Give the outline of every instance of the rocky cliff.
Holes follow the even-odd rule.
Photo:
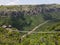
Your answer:
[[[41,13],[47,13],[56,12],[60,12],[60,5],[54,4],[50,4],[52,5],[20,5],[8,6],[0,6],[0,15],[21,15],[22,12],[24,15],[37,15]]]

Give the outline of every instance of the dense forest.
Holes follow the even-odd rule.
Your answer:
[[[51,4],[47,5],[44,4],[40,5],[19,5],[9,6],[5,6],[1,5],[0,8],[0,45],[60,45],[60,42],[59,44],[60,40],[60,32],[59,34],[60,28],[60,5],[58,4]],[[32,32],[32,34],[28,35],[27,36],[22,39],[24,40],[21,40],[21,37],[25,34],[27,34],[27,32],[19,32],[22,31],[32,31],[36,26],[40,25],[39,24],[43,26],[41,26],[34,31],[35,32],[53,32],[51,33],[34,33]],[[45,21],[49,21],[43,25],[42,25]],[[55,32],[57,33],[52,33]]]

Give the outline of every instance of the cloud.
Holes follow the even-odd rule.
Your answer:
[[[17,5],[17,3],[13,2],[11,2],[6,4],[4,5]]]
[[[19,0],[0,0],[0,5],[18,5],[19,3],[18,4]]]
[[[14,1],[16,0],[12,1],[8,3],[4,4],[7,5],[18,5],[19,0]]]
[[[30,5],[35,4],[47,4],[56,3],[60,4],[60,1],[58,0],[0,0],[0,5],[25,5],[28,4],[26,5],[32,4]]]

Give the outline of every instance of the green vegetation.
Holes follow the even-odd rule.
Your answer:
[[[59,41],[60,43],[60,41],[59,37],[60,38],[59,34],[60,36],[60,34],[56,33],[52,34],[54,33],[50,34],[46,33],[47,34],[43,33],[45,34],[32,34],[28,36],[22,41],[22,45],[28,45],[26,44],[31,45],[60,45]]]
[[[3,28],[0,28],[0,45],[13,45],[17,44],[15,45],[19,44],[20,33],[19,32],[7,30]]]
[[[50,33],[52,34],[47,33],[43,33],[41,34],[42,33],[37,34],[39,33],[29,35],[22,40],[23,41],[20,40],[21,36],[19,35],[22,35],[18,32],[4,29],[5,28],[0,28],[0,45],[28,45],[26,44],[31,45],[59,45],[60,43],[59,44],[60,40],[60,33]]]
[[[12,6],[0,6],[0,45],[60,45],[60,33],[33,33],[29,35],[28,34],[25,38],[24,37],[22,41],[21,38],[24,34],[27,34],[27,32],[26,32],[23,33],[18,31],[22,31],[33,31],[31,30],[40,24],[44,23],[45,21],[50,20],[49,22],[43,25],[34,31],[35,32],[42,32],[40,31],[44,32],[53,31],[59,32],[60,30],[60,5],[57,5],[53,4],[51,5],[36,5],[32,6],[34,5],[28,5],[30,6],[26,5],[21,6],[23,5],[17,6],[18,5]],[[10,24],[11,27],[9,27]],[[7,27],[4,27],[5,26]]]

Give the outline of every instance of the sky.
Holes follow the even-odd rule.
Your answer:
[[[0,5],[29,5],[32,4],[30,5],[35,4],[60,4],[60,0],[0,0]]]

